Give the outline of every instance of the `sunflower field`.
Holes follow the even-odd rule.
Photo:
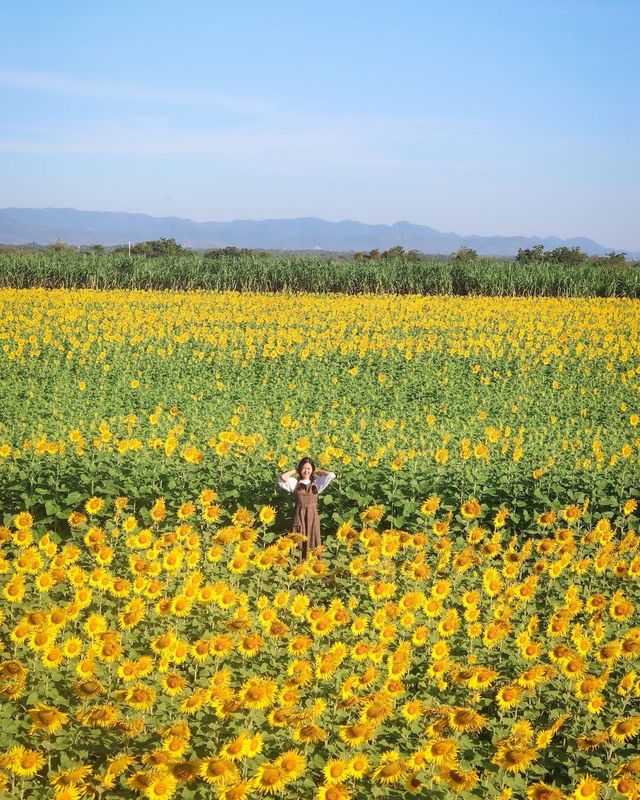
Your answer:
[[[425,797],[546,800],[640,798],[640,535],[638,531],[638,449],[640,445],[640,315],[633,299],[542,298],[5,289],[0,295],[0,798],[75,800],[82,798],[304,798],[324,800]],[[338,475],[320,498],[323,546],[301,563],[299,534],[291,533],[291,496],[276,489],[277,476],[307,454]]]

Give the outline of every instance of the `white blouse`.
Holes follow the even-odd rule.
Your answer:
[[[336,477],[336,473],[328,471],[326,475],[317,475],[314,480],[314,482],[320,494],[332,480]],[[294,492],[298,483],[298,479],[292,475],[285,480],[284,481],[280,475],[278,481],[278,486],[283,489],[289,492]],[[300,483],[307,485],[311,482],[308,478],[306,479],[301,479]]]

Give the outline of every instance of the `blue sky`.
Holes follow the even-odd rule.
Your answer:
[[[101,3],[34,0],[3,9],[3,44],[0,55],[0,206],[60,207],[138,212],[203,220],[254,219],[311,216],[388,224],[401,219],[461,234],[585,235],[617,249],[640,250],[640,58],[640,3],[636,0],[483,2],[460,0],[456,4],[426,0],[289,2],[140,1]]]

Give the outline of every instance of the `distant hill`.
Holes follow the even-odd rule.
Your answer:
[[[449,254],[464,246],[473,248],[482,256],[514,256],[519,249],[541,244],[549,250],[560,246],[577,247],[592,255],[603,255],[611,250],[587,238],[580,237],[568,239],[515,236],[463,236],[453,233],[443,233],[428,227],[403,221],[388,225],[373,225],[352,221],[330,222],[314,217],[292,219],[238,220],[231,222],[195,222],[189,219],[116,212],[96,212],[49,208],[42,209],[0,208],[0,244],[50,243],[61,240],[73,245],[101,244],[106,246],[164,238],[174,238],[180,243],[193,249],[231,246],[273,250],[367,251],[376,248],[384,250],[401,244],[406,250],[414,249],[429,254]]]

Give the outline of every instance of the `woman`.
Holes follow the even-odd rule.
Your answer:
[[[317,506],[318,496],[336,476],[334,472],[323,470],[316,470],[315,464],[311,458],[305,457],[300,461],[295,470],[290,470],[279,476],[278,485],[282,488],[294,494],[295,502],[293,524],[293,530],[301,533],[308,538],[302,544],[302,559],[306,559],[309,550],[317,548],[321,545],[320,524]],[[294,477],[295,472],[298,477]]]

